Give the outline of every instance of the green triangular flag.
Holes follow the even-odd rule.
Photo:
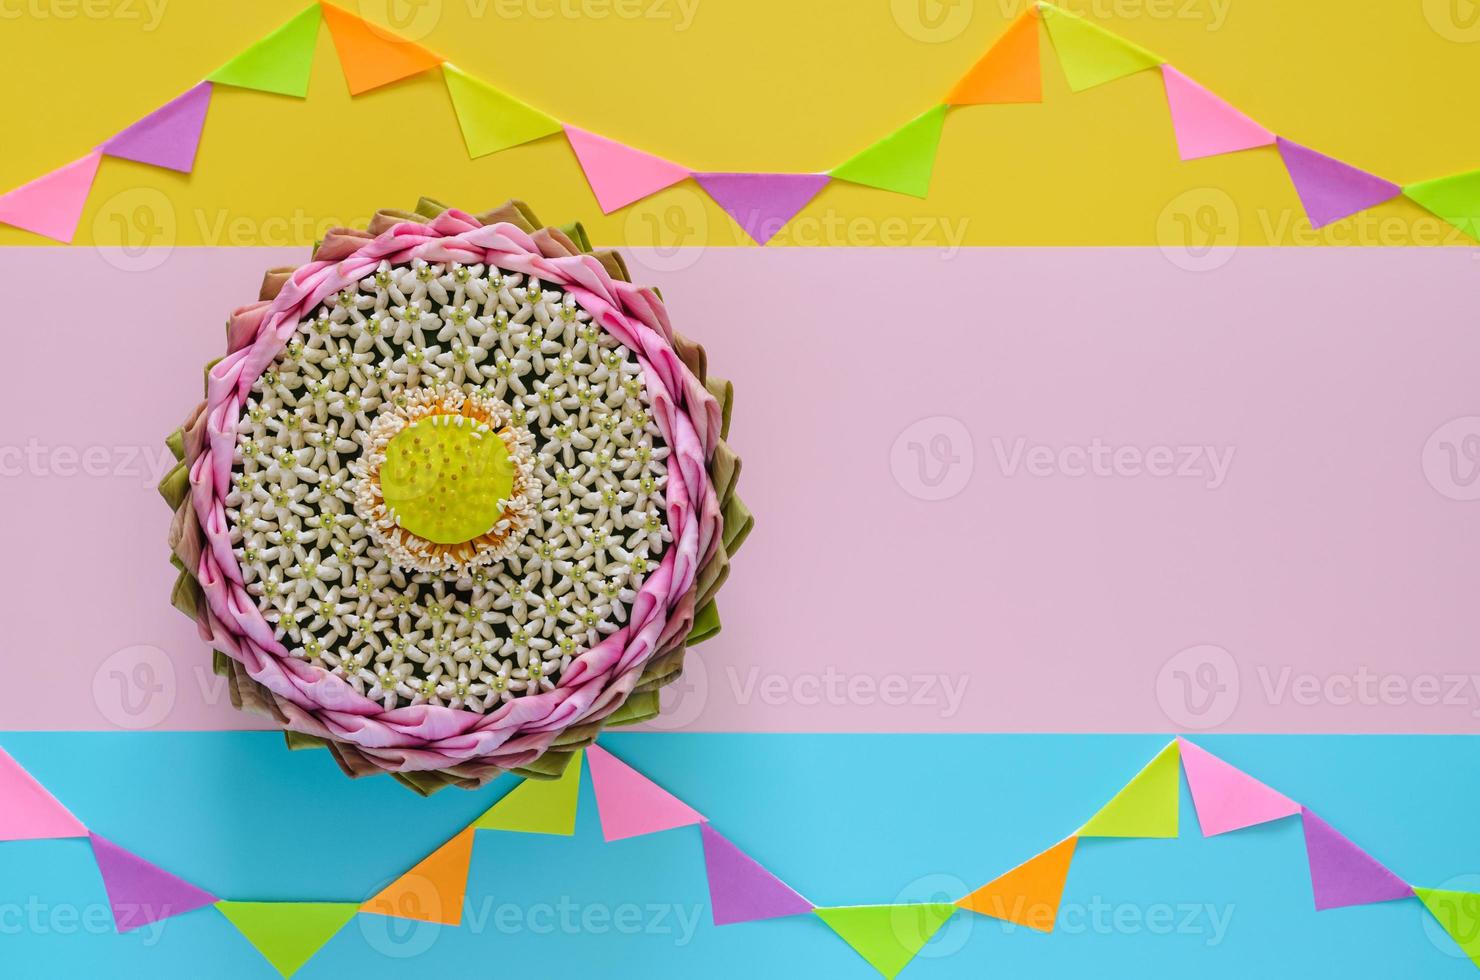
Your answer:
[[[1414,887],[1414,893],[1431,913],[1439,924],[1455,941],[1476,965],[1480,967],[1480,894]]]
[[[208,76],[206,80],[220,84],[293,96],[303,98],[307,95],[320,17],[320,6],[315,3]]]
[[[284,977],[289,977],[300,968],[356,914],[359,906],[354,903],[247,902],[219,901],[215,906]]]
[[[470,156],[476,158],[562,131],[562,124],[557,120],[525,104],[448,63],[443,63],[444,77]]]
[[[908,194],[923,198],[927,194],[933,165],[947,107],[941,104],[929,110],[888,136],[880,140],[829,172],[832,177],[850,182]]]
[[[957,910],[957,906],[947,903],[913,904],[819,908],[813,910],[836,933],[886,978],[894,978]]]
[[[1404,187],[1403,193],[1424,208],[1448,222],[1472,238],[1480,241],[1480,169],[1469,172],[1417,183]]]
[[[1177,743],[1173,740],[1076,833],[1083,837],[1150,838],[1173,838],[1178,836],[1179,782],[1179,751]]]
[[[472,824],[478,830],[498,830],[568,836],[574,835],[583,753],[578,751],[558,778],[551,780],[526,779],[496,803]]]
[[[1067,11],[1042,2],[1038,6],[1070,88],[1078,92],[1147,69],[1159,67],[1165,60],[1151,52]]]

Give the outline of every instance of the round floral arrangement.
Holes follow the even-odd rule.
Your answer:
[[[175,511],[169,540],[179,572],[173,602],[196,620],[237,705],[267,714],[285,729],[290,747],[326,746],[351,776],[386,771],[423,794],[449,784],[476,787],[505,771],[551,778],[605,725],[637,722],[658,713],[657,689],[679,677],[686,648],[718,630],[714,597],[752,520],[734,492],[740,463],[726,444],[731,386],[708,376],[703,350],[673,330],[658,294],[632,285],[619,254],[591,249],[580,226],[543,228],[520,201],[476,217],[424,199],[415,213],[381,211],[367,230],[335,229],[302,267],[269,271],[257,302],[237,310],[227,324],[227,354],[207,369],[205,399],[169,441],[179,461],[160,488]]]

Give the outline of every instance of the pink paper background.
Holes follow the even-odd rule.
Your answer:
[[[1075,731],[1470,732],[1480,728],[1480,672],[1474,613],[1480,554],[1480,463],[1480,253],[1470,250],[1242,250],[1203,273],[1155,249],[813,250],[737,249],[633,255],[637,278],[661,286],[679,327],[707,346],[713,371],[737,384],[732,443],[745,459],[740,488],[758,523],[720,598],[723,634],[697,648],[657,727],[741,731]],[[161,441],[200,395],[201,365],[221,351],[227,310],[254,297],[263,268],[303,259],[304,249],[179,249],[166,253],[18,247],[0,257],[12,290],[4,319],[11,370],[0,395],[0,533],[6,553],[0,728],[13,729],[255,728],[229,705],[191,624],[168,606],[167,509],[152,487],[168,462]],[[1019,439],[1057,451],[1101,442],[1112,448],[1207,446],[1234,454],[1225,479],[1138,474],[1124,464],[1112,475],[1006,473],[998,457]],[[1446,446],[1475,449],[1450,480]]]

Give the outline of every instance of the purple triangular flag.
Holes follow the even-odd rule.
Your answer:
[[[1335,159],[1279,137],[1276,144],[1312,226],[1318,228],[1394,198],[1403,191],[1398,185]]]
[[[1403,899],[1413,895],[1412,888],[1389,870],[1308,809],[1302,808],[1301,812],[1315,905],[1320,910]]]
[[[830,178],[825,174],[746,173],[697,173],[693,176],[715,202],[740,224],[749,236],[762,246],[771,238],[827,184]]]
[[[714,925],[722,925],[809,913],[814,909],[813,904],[782,882],[733,844],[703,823],[701,829]]]
[[[192,169],[212,90],[211,82],[202,82],[191,89],[133,124],[110,139],[101,149],[107,155],[189,173]]]
[[[182,914],[218,902],[217,897],[163,870],[96,834],[90,834],[89,838],[99,870],[103,878],[118,933],[123,933],[160,920]]]

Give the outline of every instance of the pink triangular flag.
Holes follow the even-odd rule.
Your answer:
[[[570,125],[564,125],[564,131],[603,212],[610,213],[687,178],[689,174],[688,169],[664,159]]]
[[[696,811],[596,745],[592,745],[586,751],[604,839],[613,841],[703,822],[705,818]]]
[[[102,151],[107,155],[189,173],[192,169],[213,87],[210,82],[201,82],[183,94],[121,131],[102,146]]]
[[[1299,814],[1301,809],[1298,804],[1228,763],[1184,739],[1179,738],[1182,765],[1186,774],[1203,836],[1212,836]]]
[[[1301,811],[1315,906],[1319,910],[1403,899],[1413,895],[1412,888],[1389,870],[1309,810],[1302,807]]]
[[[87,836],[87,830],[76,818],[4,750],[0,748],[0,840],[18,840],[77,837]]]
[[[101,152],[95,151],[90,154],[0,196],[0,221],[66,243],[72,240],[101,158]]]
[[[830,178],[824,174],[747,173],[695,173],[695,179],[720,207],[736,220],[757,244],[763,245],[771,238],[827,184]]]
[[[1302,204],[1313,227],[1318,228],[1389,200],[1399,195],[1403,189],[1396,184],[1280,137],[1276,143]]]
[[[1181,159],[1188,160],[1269,145],[1275,142],[1274,134],[1169,64],[1162,64],[1161,69],[1175,135]]]
[[[95,834],[90,834],[89,838],[109,899],[117,931],[121,933],[164,919],[216,903],[217,897],[155,866],[134,854]]]
[[[787,885],[725,838],[710,828],[707,823],[701,823],[701,830],[714,925],[722,925],[809,913],[814,909],[813,904]]]

